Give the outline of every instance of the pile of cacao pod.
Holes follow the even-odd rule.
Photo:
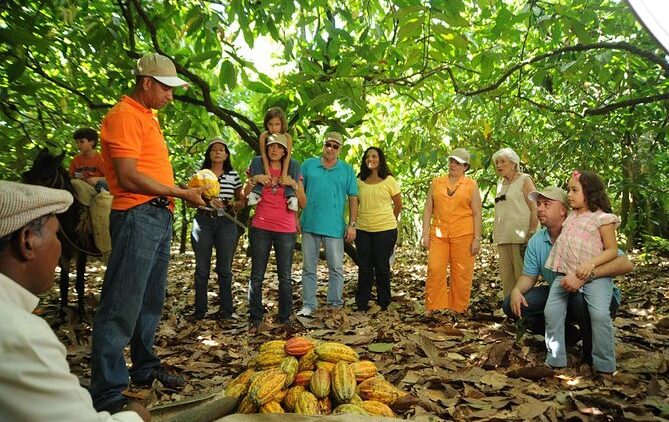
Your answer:
[[[254,413],[293,413],[309,415],[323,415],[348,413],[391,417],[395,416],[390,406],[395,400],[408,395],[387,381],[378,373],[374,363],[367,360],[360,360],[358,355],[350,346],[333,342],[315,342],[305,337],[294,337],[288,340],[272,340],[260,345],[259,354],[250,367],[230,382],[226,388],[226,397],[243,397],[236,412],[245,414]]]
[[[202,186],[206,187],[202,194],[208,198],[214,198],[218,196],[220,192],[220,184],[217,177],[215,173],[208,169],[203,169],[196,172],[191,178],[188,183],[188,188],[202,187]]]

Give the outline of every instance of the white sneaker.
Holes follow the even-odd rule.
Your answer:
[[[303,316],[307,317],[311,316],[314,311],[310,308],[305,306],[298,312],[297,313],[298,316]]]
[[[262,200],[261,196],[254,192],[250,192],[247,198],[247,205],[252,206],[252,205],[256,205],[258,203]]]
[[[294,196],[292,196],[288,198],[287,203],[287,208],[290,210],[297,212],[298,210],[298,201],[296,197]]]

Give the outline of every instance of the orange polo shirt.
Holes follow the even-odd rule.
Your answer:
[[[102,153],[106,178],[113,198],[112,209],[117,210],[125,210],[149,201],[154,197],[126,191],[119,186],[118,179],[113,163],[113,159],[120,158],[129,158],[137,160],[137,171],[164,185],[175,186],[173,171],[168,155],[168,150],[156,116],[152,110],[146,108],[128,96],[123,96],[119,102],[108,112],[101,125],[101,137]]]

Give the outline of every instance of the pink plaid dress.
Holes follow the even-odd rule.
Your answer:
[[[617,228],[620,224],[620,219],[615,215],[598,210],[594,212],[589,211],[578,215],[572,211],[562,225],[562,230],[553,247],[546,262],[545,267],[559,273],[567,274],[574,273],[580,264],[602,253],[603,245],[599,229],[603,225],[615,223]]]

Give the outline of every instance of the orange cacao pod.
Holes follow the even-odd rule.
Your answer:
[[[282,371],[277,368],[273,368],[265,371],[253,380],[249,388],[248,395],[252,402],[258,406],[260,406],[272,400],[272,399],[279,391],[283,389],[286,376]]]
[[[316,370],[313,375],[311,379],[309,384],[311,392],[318,398],[323,398],[329,395],[330,391],[331,380],[330,373],[325,369],[321,368]]]
[[[363,400],[367,400],[378,401],[387,405],[389,405],[399,397],[406,395],[406,393],[398,389],[392,384],[385,380],[377,378],[371,378],[364,381],[358,385],[357,390],[358,393]]]
[[[312,393],[308,391],[303,391],[298,397],[295,404],[295,413],[299,414],[308,415],[318,415],[318,401],[316,397]]]
[[[257,413],[258,409],[259,409],[257,405],[254,404],[251,400],[248,395],[241,400],[241,402],[238,408],[237,412],[241,414],[250,414]]]
[[[336,363],[332,373],[332,390],[334,398],[339,404],[348,403],[356,392],[356,384],[355,375],[350,365],[344,361],[340,361]]]
[[[272,400],[264,404],[260,407],[260,411],[259,413],[267,414],[268,413],[278,413],[282,414],[285,413],[284,409],[282,408],[280,403],[276,401]]]
[[[373,362],[366,360],[351,363],[351,366],[354,372],[356,379],[358,383],[363,381],[369,378],[376,376],[377,372],[377,368]]]
[[[312,377],[314,373],[314,371],[302,371],[297,373],[293,382],[296,385],[300,385],[304,387],[308,386]]]
[[[314,348],[313,342],[309,339],[305,337],[294,337],[286,341],[284,348],[285,352],[289,355],[298,357],[302,356]]]
[[[250,384],[250,381],[252,376],[255,372],[254,368],[249,368],[244,371],[234,379],[231,383],[232,384]]]
[[[388,405],[378,401],[364,401],[357,405],[372,415],[389,417],[393,417],[395,416],[393,412]]]
[[[350,404],[342,404],[335,408],[332,414],[347,414],[345,413],[364,415],[369,415],[368,412],[358,405],[354,404]]]
[[[286,410],[290,412],[293,412],[295,408],[295,404],[299,396],[302,392],[306,391],[304,387],[299,385],[296,385],[288,389],[283,401],[283,404]]]
[[[335,363],[339,361],[354,362],[359,360],[358,354],[350,347],[341,343],[331,342],[325,342],[316,346],[314,350],[319,359],[326,361]]]
[[[298,372],[304,371],[315,370],[315,366],[318,359],[318,357],[313,349],[300,357],[299,361],[299,365]]]
[[[332,403],[330,398],[328,397],[323,397],[325,398],[318,399],[318,408],[319,414],[323,415],[327,415],[331,413],[332,409]]]

